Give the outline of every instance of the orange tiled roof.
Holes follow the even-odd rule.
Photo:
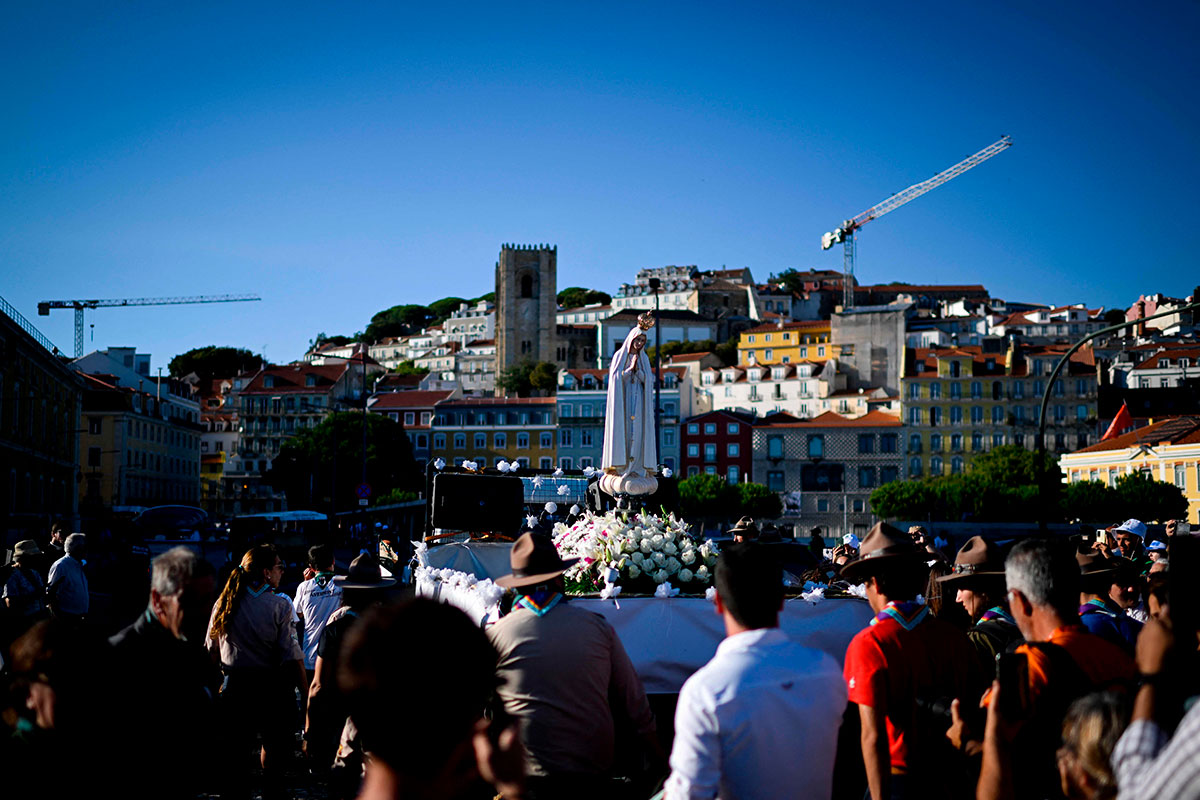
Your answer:
[[[1168,418],[1150,425],[1089,446],[1073,452],[1086,453],[1120,450],[1145,444],[1150,446],[1166,444],[1171,445],[1200,443],[1200,416],[1179,416]]]

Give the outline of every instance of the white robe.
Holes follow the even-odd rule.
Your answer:
[[[658,470],[653,398],[654,378],[644,347],[637,357],[637,369],[631,374],[627,372],[632,355],[630,347],[634,339],[645,333],[639,328],[633,328],[627,336],[622,346],[614,356],[609,371],[605,427],[601,463],[601,469],[634,475],[648,475]]]

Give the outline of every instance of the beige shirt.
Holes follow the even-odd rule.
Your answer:
[[[215,640],[210,636],[205,639],[209,651],[218,650],[222,667],[228,669],[278,667],[290,661],[303,659],[303,655],[295,628],[291,603],[285,598],[275,594],[266,586],[255,596],[248,589],[241,599],[231,620],[226,624],[226,633]],[[210,634],[212,629],[212,619],[210,618]]]
[[[541,618],[526,609],[517,608],[487,631],[498,652],[498,693],[507,712],[520,721],[530,774],[601,773],[612,767],[615,735],[614,714],[628,720],[637,734],[652,732],[656,726],[641,682],[613,627],[600,616],[562,601]]]

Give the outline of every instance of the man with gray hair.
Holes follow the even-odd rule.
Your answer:
[[[127,741],[138,741],[139,769],[128,771],[121,790],[133,797],[193,797],[206,768],[211,768],[214,757],[211,732],[213,702],[222,677],[204,651],[205,633],[215,593],[215,569],[189,549],[181,545],[153,559],[148,606],[136,621],[109,639],[113,656],[113,673],[120,691],[114,693],[124,704],[117,726],[127,732]],[[154,735],[169,717],[170,736]]]
[[[83,560],[86,547],[86,535],[82,533],[74,533],[67,537],[64,546],[65,555],[53,563],[50,569],[47,582],[47,603],[54,616],[67,622],[82,623],[89,609],[89,594],[88,581],[83,568]]]

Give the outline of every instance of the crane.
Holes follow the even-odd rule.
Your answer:
[[[843,223],[840,227],[823,235],[821,241],[822,250],[828,250],[836,243],[842,243],[844,247],[843,308],[848,309],[854,306],[854,265],[855,253],[854,236],[856,231],[868,222],[892,211],[956,177],[998,154],[1012,145],[1011,137],[1004,135],[999,140],[951,167],[924,181],[909,187]]]
[[[119,307],[216,303],[254,301],[260,301],[262,297],[252,294],[227,294],[217,295],[150,298],[64,300],[43,301],[38,303],[38,316],[48,316],[51,309],[71,308],[75,310],[74,340],[75,359],[82,357],[84,346],[84,309]]]

